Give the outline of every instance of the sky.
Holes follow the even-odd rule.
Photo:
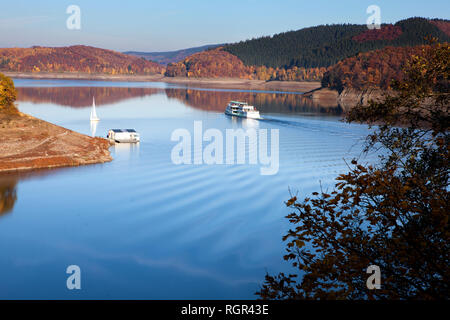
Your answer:
[[[207,0],[94,0],[47,0],[31,1],[15,0],[3,3],[0,10],[0,47],[62,46],[81,44],[121,51],[168,51],[210,44],[229,43],[322,24],[345,23],[365,24],[369,16],[366,12],[369,5],[376,5],[381,8],[381,23],[394,23],[399,20],[414,16],[433,18],[450,19],[450,1],[446,0],[368,0],[307,0],[229,0],[225,1]],[[68,29],[66,23],[70,15],[65,12],[70,5],[77,5],[80,9],[80,29]]]

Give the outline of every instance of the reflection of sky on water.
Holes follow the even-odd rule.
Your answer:
[[[315,100],[303,96],[297,93],[291,93],[287,94],[278,92],[243,90],[190,88],[174,85],[155,83],[146,83],[142,86],[137,85],[126,87],[124,83],[116,82],[105,83],[101,82],[95,86],[86,86],[90,81],[79,86],[74,86],[82,81],[77,81],[70,87],[71,81],[58,80],[59,85],[54,87],[48,86],[32,87],[30,83],[17,83],[18,89],[18,101],[40,104],[48,103],[76,108],[90,107],[92,103],[92,98],[95,97],[97,106],[117,104],[131,99],[144,98],[154,95],[164,95],[173,100],[177,100],[195,109],[222,112],[230,100],[236,100],[245,101],[256,106],[263,114],[274,113],[282,113],[291,114],[300,113],[304,115],[309,114],[318,114],[338,116],[342,116],[342,110],[338,105],[334,105],[330,102],[326,105]]]
[[[302,94],[299,92],[280,91],[266,90],[252,90],[242,89],[238,90],[234,89],[213,89],[205,87],[200,87],[195,85],[187,84],[186,85],[180,84],[160,82],[141,82],[137,81],[131,82],[123,82],[119,81],[115,82],[96,80],[69,80],[47,79],[40,80],[39,87],[106,87],[111,86],[115,87],[136,88],[153,88],[164,89],[168,88],[183,89],[188,88],[203,91],[226,92],[235,92],[237,91],[250,93],[254,92],[263,93]],[[36,83],[34,79],[14,79],[16,87],[35,87]]]
[[[36,81],[39,81],[39,87],[103,87],[107,86],[131,88],[135,87],[140,88],[167,88],[170,84],[159,82],[122,82],[118,81],[116,82],[96,80],[69,80],[47,79],[38,80],[30,79],[14,79],[15,87],[36,87]]]
[[[283,259],[284,249],[281,238],[289,226],[283,217],[289,212],[282,203],[289,198],[288,187],[304,196],[318,189],[320,180],[325,188],[331,186],[336,175],[347,170],[344,160],[360,154],[361,139],[367,134],[367,126],[347,124],[339,121],[339,117],[320,114],[312,115],[272,113],[263,121],[230,118],[221,111],[207,108],[214,100],[218,107],[224,98],[221,93],[176,91],[171,98],[164,92],[132,97],[101,106],[97,109],[100,119],[96,135],[105,136],[109,128],[134,128],[142,135],[139,145],[118,144],[110,148],[114,160],[109,163],[53,170],[44,170],[26,175],[9,175],[17,196],[11,210],[0,219],[0,298],[119,298],[192,299],[253,298],[267,272],[290,271]],[[230,128],[280,129],[280,170],[275,176],[260,176],[259,165],[174,165],[169,157],[176,142],[169,140],[174,129],[185,128],[193,133],[193,122],[202,120],[203,131],[214,127],[224,133]],[[89,107],[72,108],[48,102],[38,103],[33,101],[18,101],[19,110],[79,132],[90,135]],[[82,291],[70,293],[65,286],[67,265],[78,264],[82,270]],[[275,95],[276,101],[286,101],[285,97]],[[182,100],[183,93],[191,96]]]

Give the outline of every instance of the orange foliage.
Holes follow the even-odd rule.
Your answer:
[[[446,20],[430,20],[430,24],[431,23],[436,26],[448,36],[450,36],[450,21]]]
[[[241,60],[235,56],[227,52],[223,51],[219,49],[209,50],[191,55],[181,62],[169,64],[167,68],[166,75],[171,77],[180,76],[198,78],[202,77],[207,78],[214,78],[225,77],[251,79],[252,71],[250,67],[245,66]]]
[[[322,86],[341,90],[345,88],[365,89],[370,87],[374,88],[391,89],[391,80],[402,80],[402,69],[412,56],[420,53],[423,48],[428,46],[418,46],[416,47],[387,47],[383,49],[359,54],[355,57],[349,58],[339,62],[335,65],[329,68],[322,81]]]
[[[288,69],[278,68],[273,71],[275,72],[273,76],[270,80],[291,81],[321,81],[322,78],[327,69],[323,67],[319,68],[318,67],[314,68],[300,68],[295,66]]]
[[[391,25],[385,25],[383,26],[379,29],[375,29],[369,30],[369,29],[358,35],[353,37],[354,42],[355,41],[362,42],[380,40],[394,40],[400,36],[403,32],[401,27],[400,26],[396,26],[389,24]]]
[[[164,67],[154,62],[148,61],[144,59],[110,50],[102,49],[88,46],[79,45],[67,47],[43,47],[21,48],[4,48],[0,49],[0,70],[6,71],[25,72],[75,72],[96,73],[119,74],[160,74],[164,72]]]
[[[218,48],[216,49],[197,53],[188,57],[181,62],[168,64],[165,75],[171,77],[188,77],[199,78],[203,77],[210,78],[230,78],[253,79],[268,81],[270,80],[291,81],[320,81],[326,70],[325,68],[312,68],[308,69],[295,67],[289,69],[281,68],[275,68],[263,66],[245,66],[243,62],[236,56]]]

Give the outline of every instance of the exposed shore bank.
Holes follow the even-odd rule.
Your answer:
[[[173,77],[168,77],[161,75],[121,75],[99,74],[77,73],[49,73],[3,72],[7,76],[12,78],[33,79],[60,79],[83,80],[118,81],[143,82],[161,82],[184,85],[188,87],[200,87],[218,89],[262,90],[271,91],[307,92],[321,87],[320,82],[275,81],[252,80],[233,78],[195,78]]]
[[[380,89],[368,89],[363,91],[354,89],[345,89],[340,93],[336,90],[325,88],[320,88],[311,91],[304,94],[304,96],[309,98],[319,103],[324,104],[336,103],[338,105],[344,110],[344,112],[348,111],[352,108],[359,104],[368,104],[368,100],[381,101],[384,97],[387,92]]]
[[[51,168],[69,166],[75,166],[98,163],[108,162],[112,160],[109,150],[110,143],[105,139],[101,138],[93,138],[64,128],[19,112],[12,114],[0,112],[0,173],[7,172],[28,170],[44,168]]]

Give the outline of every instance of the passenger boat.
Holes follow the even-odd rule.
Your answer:
[[[226,108],[225,113],[226,114],[231,116],[235,116],[245,118],[257,119],[261,119],[259,111],[253,106],[252,106],[245,102],[234,101],[230,101]]]
[[[110,129],[108,132],[107,137],[110,141],[120,143],[136,143],[140,142],[140,137],[139,133],[137,133],[135,129]]]

